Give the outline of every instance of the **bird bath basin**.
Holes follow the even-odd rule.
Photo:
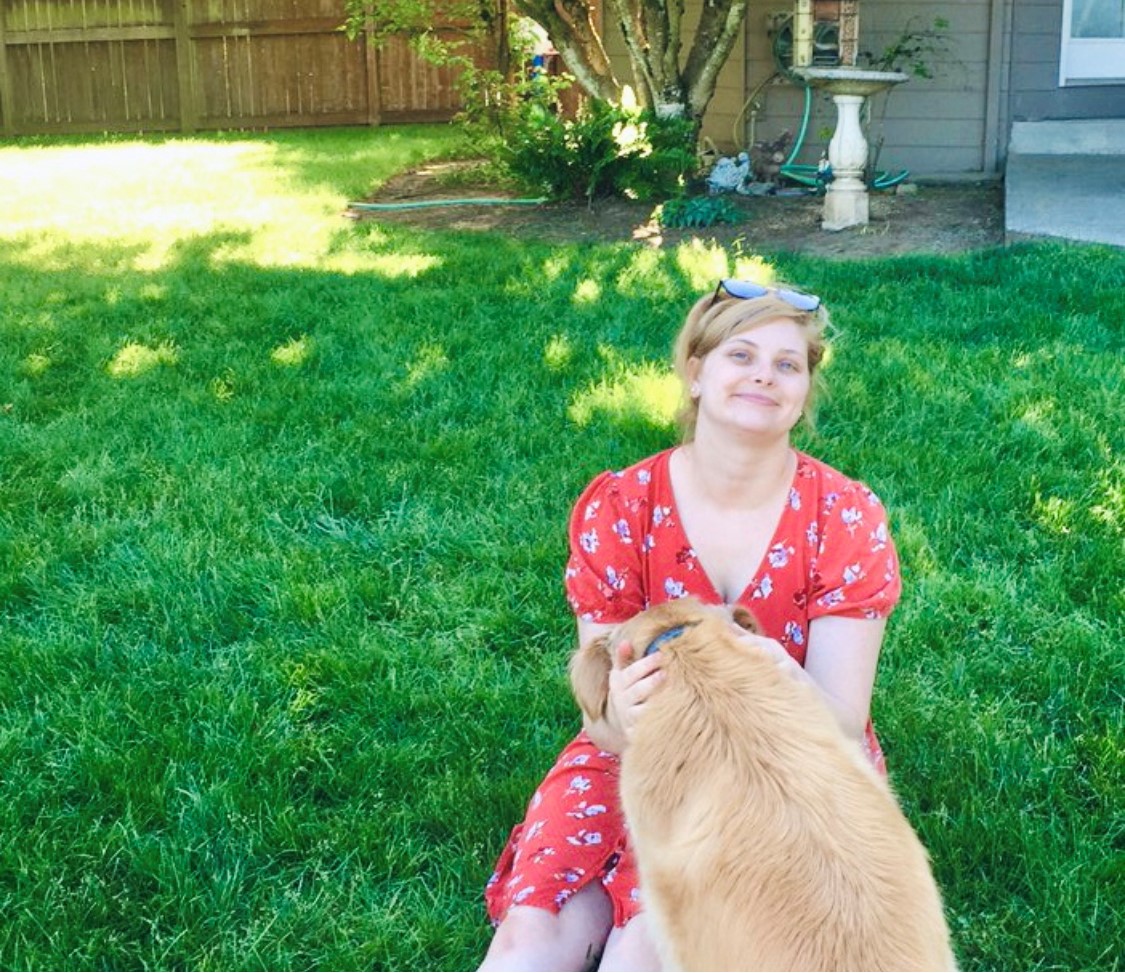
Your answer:
[[[867,163],[868,145],[862,128],[861,109],[866,98],[908,80],[909,76],[900,72],[878,71],[846,67],[800,67],[793,71],[810,86],[826,91],[833,98],[837,113],[837,124],[828,149],[828,159],[834,177],[827,188],[822,225],[825,230],[836,230],[869,223],[869,200],[864,175]]]
[[[794,69],[794,73],[800,76],[812,87],[822,89],[833,95],[849,95],[866,97],[908,80],[909,76],[904,73],[869,70],[853,67],[805,67]]]

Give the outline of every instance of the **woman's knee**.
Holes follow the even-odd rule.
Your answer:
[[[658,971],[663,968],[645,913],[638,914],[624,926],[613,929],[608,939],[602,959],[600,969],[610,971]]]
[[[480,970],[582,970],[594,968],[612,927],[612,906],[600,884],[595,882],[575,894],[557,914],[544,909],[522,906],[512,907],[497,928]]]

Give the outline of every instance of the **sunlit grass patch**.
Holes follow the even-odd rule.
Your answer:
[[[131,377],[141,375],[163,365],[175,365],[179,357],[175,346],[168,341],[155,346],[147,346],[133,341],[120,348],[106,367],[109,374],[115,377]]]
[[[313,342],[306,336],[302,336],[277,347],[270,354],[271,360],[276,364],[286,367],[297,367],[305,363],[313,353]]]
[[[625,372],[614,379],[603,379],[576,394],[568,408],[568,415],[578,425],[585,426],[597,415],[612,423],[628,420],[640,420],[658,427],[671,426],[681,402],[680,381],[666,368],[647,366]]]

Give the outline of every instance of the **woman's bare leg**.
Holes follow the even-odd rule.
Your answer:
[[[642,913],[636,916],[623,927],[614,928],[609,935],[599,968],[602,971],[658,971],[662,969],[661,961],[649,931],[646,915]]]
[[[599,881],[592,881],[568,900],[557,915],[539,907],[513,906],[497,928],[480,970],[558,971],[563,970],[579,971],[592,969],[612,929],[613,911],[611,903]]]

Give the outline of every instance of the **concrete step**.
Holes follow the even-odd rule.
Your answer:
[[[1125,118],[1104,119],[1052,120],[1013,123],[1008,153],[1039,155],[1043,154],[1084,155],[1120,154],[1125,156]]]
[[[1022,122],[1013,123],[1005,174],[1005,227],[1010,240],[1032,235],[1125,246],[1125,118],[1110,119]]]

